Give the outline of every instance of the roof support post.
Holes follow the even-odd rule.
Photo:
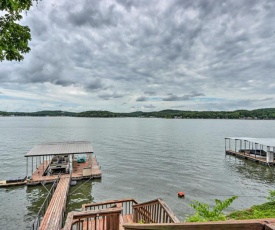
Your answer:
[[[28,157],[26,157],[26,176],[28,179]]]
[[[72,170],[73,172],[72,164],[73,158],[71,153],[69,156],[69,167],[70,177],[72,177]]]
[[[246,154],[246,140],[244,140],[244,154]]]
[[[255,147],[254,151],[255,150],[254,152],[255,154],[255,159],[256,157],[257,145],[257,143],[254,143]]]
[[[267,152],[266,159],[267,163],[273,163],[274,161],[274,152],[275,151],[270,151],[270,146],[267,146]],[[274,150],[274,146],[273,149]]]
[[[236,138],[235,141],[235,154],[237,152],[236,149]]]
[[[42,161],[43,166],[43,170],[42,177],[44,174],[44,170],[45,172],[44,167],[44,155],[43,158],[43,163]]]
[[[240,149],[242,149],[242,140],[240,140]]]
[[[262,156],[262,145],[260,143],[260,156]]]

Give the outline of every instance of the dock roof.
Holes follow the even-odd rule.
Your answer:
[[[52,142],[40,144],[33,147],[25,156],[26,157],[40,156],[55,155],[65,155],[74,154],[89,153],[93,153],[93,149],[91,145],[91,142],[85,141],[71,141],[67,142]]]
[[[275,147],[275,138],[259,138],[243,137],[228,137],[224,139],[242,140],[255,143],[258,144],[259,144],[270,147]]]

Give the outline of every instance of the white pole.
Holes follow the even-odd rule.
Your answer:
[[[26,176],[28,179],[28,157],[26,157]]]

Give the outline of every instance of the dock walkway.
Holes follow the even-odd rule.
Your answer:
[[[60,179],[57,186],[49,205],[44,216],[39,229],[42,230],[58,230],[62,228],[62,225],[64,214],[66,207],[67,195],[69,190],[70,182],[70,176],[66,176],[62,175]]]

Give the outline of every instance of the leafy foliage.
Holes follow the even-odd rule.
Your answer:
[[[140,224],[144,224],[146,222],[142,219],[140,219],[138,223]]]
[[[27,53],[31,50],[30,49],[27,43],[31,40],[31,36],[29,27],[21,25],[17,22],[23,19],[21,13],[24,11],[28,11],[32,5],[32,0],[0,0],[0,11],[3,11],[3,15],[0,18],[0,61],[6,60],[10,61],[14,60],[19,61],[23,60],[24,58],[22,54]]]
[[[195,202],[189,205],[195,209],[195,213],[194,215],[187,218],[186,221],[189,222],[202,222],[211,221],[226,220],[226,216],[224,215],[222,211],[231,205],[233,201],[237,198],[237,196],[233,196],[233,197],[226,199],[223,201],[216,199],[215,202],[216,204],[212,209],[209,204],[205,203],[201,203],[197,201],[193,201]]]
[[[269,196],[267,196],[267,200],[269,200],[271,202],[275,202],[275,190],[269,190]]]
[[[252,207],[246,210],[241,211],[237,211],[232,213],[227,216],[227,219],[241,220],[246,219],[250,219],[269,218],[275,218],[275,202],[273,201],[274,202],[269,202],[259,205],[252,206]]]

